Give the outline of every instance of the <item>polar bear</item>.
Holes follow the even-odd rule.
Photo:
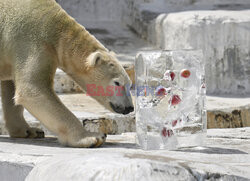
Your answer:
[[[131,98],[127,90],[131,82],[127,74],[114,55],[110,52],[82,26],[72,18],[53,0],[0,0],[0,69],[1,91],[4,116],[7,128],[11,137],[24,138],[37,138],[44,137],[43,131],[39,129],[30,127],[26,122],[23,116],[23,109],[25,108],[44,125],[51,131],[58,135],[59,141],[63,144],[74,147],[97,147],[105,143],[106,135],[102,133],[91,133],[85,130],[79,120],[64,106],[55,93],[53,89],[53,78],[57,68],[62,69],[79,84],[82,89],[86,90],[89,84],[99,87],[116,86],[121,87],[119,97],[115,94],[111,95],[92,95],[96,100],[108,109],[115,112],[126,114],[134,110]]]

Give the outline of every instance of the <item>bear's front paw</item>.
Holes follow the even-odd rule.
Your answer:
[[[84,137],[79,139],[79,140],[73,142],[68,144],[68,145],[73,147],[90,148],[94,148],[99,147],[105,142],[107,135],[102,133],[95,133],[87,132],[89,133],[85,133]]]
[[[44,138],[44,134],[45,135],[43,130],[39,129],[40,128],[26,127],[28,128],[23,128],[13,131],[13,130],[9,132],[10,136],[10,137],[15,138]]]

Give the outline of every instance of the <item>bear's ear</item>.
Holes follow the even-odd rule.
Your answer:
[[[117,56],[115,52],[111,51],[110,50],[110,54],[115,57]]]
[[[101,58],[101,53],[97,51],[92,53],[86,58],[88,59],[86,59],[89,66],[93,67],[99,64],[100,64]]]

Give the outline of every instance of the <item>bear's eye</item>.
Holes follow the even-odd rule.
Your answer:
[[[116,81],[114,82],[116,86],[120,86],[120,83]]]

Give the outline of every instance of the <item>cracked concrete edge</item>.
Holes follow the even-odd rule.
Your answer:
[[[136,132],[136,124],[135,117],[134,113],[130,113],[132,114],[127,115],[107,114],[102,116],[90,117],[79,117],[79,119],[83,124],[86,129],[92,132],[102,132],[108,134],[121,134],[125,132]],[[231,128],[246,127],[250,127],[250,105],[244,106],[236,108],[232,108],[223,110],[207,110],[207,129],[216,128]],[[47,130],[40,122],[35,122],[33,121],[28,123],[31,126],[40,128],[44,130],[46,135],[51,135],[52,133]],[[8,133],[4,125],[4,123],[0,123],[0,135],[4,135],[8,134]]]
[[[221,110],[208,110],[207,113],[207,127],[208,129],[215,128],[231,128],[250,127],[250,105],[245,105],[247,106],[243,106],[235,108],[229,108]],[[103,117],[95,119],[84,119],[83,122],[84,123],[86,128],[92,131],[100,131],[104,132],[108,134],[120,134],[124,132],[134,132],[136,129],[135,120],[135,116],[122,116],[114,115],[116,116],[111,116]]]
[[[107,167],[119,171],[122,169],[122,173],[127,173],[126,170],[131,171],[131,167],[140,168],[134,171],[138,176],[142,174],[150,168],[152,178],[159,177],[159,180],[166,180],[166,178],[171,178],[167,180],[171,180],[249,180],[249,175],[247,171],[248,162],[241,162],[245,154],[237,159],[233,156],[232,166],[227,160],[233,155],[224,156],[224,166],[228,163],[230,165],[224,169],[218,169],[223,165],[216,161],[209,163],[209,158],[220,157],[220,155],[210,157],[200,162],[191,158],[186,159],[185,152],[191,152],[189,156],[194,156],[193,152],[199,151],[199,157],[202,157],[204,153],[211,154],[211,152],[201,152],[200,148],[192,150],[191,148],[183,149],[182,152],[177,152],[173,154],[170,152],[154,151],[150,152],[141,150],[130,151],[137,147],[125,146],[123,151],[118,145],[118,149],[112,150],[112,145],[103,148],[90,150],[86,149],[79,150],[66,148],[62,150],[54,150],[50,147],[43,149],[35,154],[29,154],[37,149],[37,145],[29,145],[30,141],[15,145],[19,148],[13,148],[13,144],[5,147],[9,148],[5,151],[0,151],[0,176],[1,180],[52,180],[50,179],[59,180],[63,175],[73,176],[77,176],[78,180],[92,176],[92,174],[85,174],[94,167],[100,169],[105,173],[112,176],[116,171],[110,172],[104,169]],[[239,140],[238,136],[245,134],[249,139],[249,128],[242,128],[238,129],[220,129],[220,132],[216,129],[212,129],[208,131],[208,135],[210,135],[208,145],[214,144],[214,148],[218,150],[217,143],[221,145],[219,153],[224,154],[228,151],[232,154],[242,155],[238,150],[243,150],[249,153],[249,149],[242,149],[242,143],[240,149],[238,146]],[[108,136],[108,143],[123,143],[126,139],[126,143],[133,143],[132,138],[134,134],[128,133],[123,135]],[[226,138],[226,148],[230,145],[231,149],[223,149],[225,145],[220,141],[214,143],[214,137],[222,137],[226,135],[233,136],[233,142],[229,143]],[[13,169],[18,169],[18,173],[26,172],[19,178],[19,174],[13,173]],[[20,146],[27,151],[20,152]],[[122,161],[123,164],[116,164],[118,160]],[[7,176],[7,179],[3,179],[2,175]],[[217,150],[212,154],[218,154]],[[6,169],[3,172],[1,168]],[[186,178],[195,178],[193,179],[184,179]],[[96,163],[96,167],[92,163]],[[237,150],[232,149],[237,147]],[[120,169],[117,170],[117,165]],[[232,153],[231,151],[238,151]],[[208,164],[206,167],[204,163]],[[78,171],[85,170],[85,172]],[[27,144],[25,147],[23,144]],[[7,175],[6,173],[12,173]]]
[[[160,180],[209,180],[233,180],[246,181],[250,179],[239,176],[220,173],[216,173],[208,171],[199,170],[188,165],[184,163],[168,163],[155,160],[144,155],[138,159],[136,156],[123,154],[118,156],[114,153],[115,158],[124,161],[123,170],[123,174],[119,178],[123,180],[124,177],[132,179],[137,178],[141,175],[143,179],[149,180],[153,179]],[[68,161],[69,162],[77,159],[77,163],[71,169],[71,175],[78,175],[74,177],[76,180],[80,180],[85,177],[87,181],[91,178],[93,173],[88,174],[83,172],[79,172],[79,170],[86,170],[84,165],[89,163],[82,163],[84,158],[73,156],[71,156],[65,160],[65,158],[55,157],[47,160],[37,165],[33,168],[29,174],[26,179],[27,181],[32,180],[50,180],[50,178],[62,178],[61,176],[67,173],[57,170],[54,172],[49,172],[48,170],[52,169],[53,171],[55,166],[60,164],[60,168],[65,171],[63,168],[69,167]],[[115,178],[115,174],[119,173],[119,169],[117,170],[114,169],[113,173],[109,171],[108,175],[104,175],[102,179],[105,180],[110,180],[111,178]],[[137,168],[136,175],[131,175],[128,177],[126,170],[130,168],[129,170],[133,169],[134,164]],[[151,172],[148,174],[143,173],[146,169],[147,171],[150,164]],[[106,162],[108,168],[110,166],[110,162]],[[108,172],[103,167],[103,173]],[[101,156],[99,155],[93,155],[96,156]],[[132,158],[133,160],[128,161]],[[112,159],[111,157],[107,159]]]
[[[180,162],[174,163],[172,158],[167,159],[166,157],[143,154],[125,154],[115,154],[119,160],[124,160],[125,164],[123,167],[126,171],[126,167],[131,167],[135,164],[140,167],[140,170],[137,170],[138,175],[142,174],[143,170],[147,168],[145,165],[150,165],[151,170],[152,168],[151,178],[157,178],[160,180],[164,179],[169,178],[169,180],[175,179],[186,180],[233,180],[246,181],[250,179],[244,177],[211,171],[198,169],[189,165],[184,162]],[[49,180],[52,178],[61,178],[62,175],[67,174],[63,168],[69,167],[70,166],[69,162],[76,159],[79,161],[74,164],[74,168],[84,168],[84,164],[82,163],[86,158],[75,155],[71,155],[65,159],[60,156],[54,156],[50,158],[44,159],[44,161],[38,162],[35,164],[16,162],[4,161],[0,161],[0,174],[1,180],[5,181],[10,180]],[[85,173],[79,172],[79,169],[71,169],[71,175],[77,175],[77,180],[82,177]],[[56,169],[56,172],[48,172],[48,169],[51,169],[51,166],[55,168],[56,165],[60,165],[61,170]],[[88,177],[92,174],[84,176]],[[107,163],[109,167],[110,163]],[[5,174],[10,173],[12,174]]]
[[[220,110],[215,110],[207,111],[207,121],[208,129],[213,128],[229,128],[246,127],[250,127],[250,103],[249,105],[233,108],[224,109]]]
[[[136,130],[135,125],[135,116],[134,114],[130,114],[126,116],[120,115],[115,115],[111,114],[104,117],[94,118],[87,118],[81,119],[85,128],[90,131],[95,132],[102,132],[108,134],[121,134],[125,132],[133,132]]]
[[[135,118],[134,114],[130,114],[125,116],[121,115],[117,115],[111,114],[109,115],[97,117],[86,117],[82,118],[80,117],[79,119],[83,124],[86,129],[92,132],[102,132],[108,134],[121,134],[125,132],[133,132],[136,130],[135,125]],[[33,120],[32,122],[28,122],[31,127],[36,127],[41,129],[44,130],[46,135],[49,135],[54,134],[49,131],[38,121],[34,122]],[[0,135],[8,135],[8,132],[6,128],[4,123],[0,122]]]

